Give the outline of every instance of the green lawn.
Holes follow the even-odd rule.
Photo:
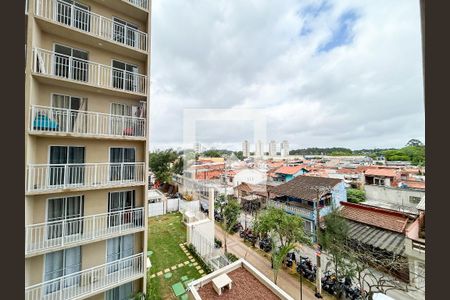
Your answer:
[[[195,267],[191,265],[184,265],[175,270],[171,270],[172,278],[166,279],[163,275],[150,278],[150,275],[187,261],[188,259],[186,255],[182,250],[179,244],[186,242],[186,228],[182,221],[182,215],[178,213],[174,213],[148,219],[148,232],[149,236],[148,243],[148,250],[153,251],[150,259],[152,264],[148,276],[148,285],[147,289],[151,299],[177,299],[172,291],[171,286],[176,283],[181,281],[181,277],[186,276],[190,279],[196,279],[201,276]]]

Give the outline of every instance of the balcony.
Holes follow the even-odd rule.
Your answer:
[[[143,277],[145,271],[144,264],[143,253],[139,253],[128,257],[78,272],[70,274],[51,280],[47,281],[31,286],[25,288],[25,300],[56,300],[81,299],[89,297],[120,285]]]
[[[123,0],[133,5],[134,6],[138,7],[145,10],[148,10],[148,6],[149,2],[148,0]]]
[[[305,217],[309,219],[314,219],[314,214],[312,210],[304,209],[306,208],[297,207],[278,202],[276,201],[270,200],[267,202],[268,206],[269,206],[277,208],[282,209],[288,213],[300,216],[301,217]]]
[[[74,57],[38,48],[33,48],[33,59],[32,70],[34,74],[48,78],[57,79],[66,82],[72,82],[95,88],[92,90],[98,92],[98,88],[100,88],[116,92],[120,92],[121,95],[126,94],[131,95],[146,96],[147,92],[147,76],[135,73],[105,65],[100,64]]]
[[[26,188],[28,194],[48,193],[75,190],[97,189],[99,188],[143,185],[147,179],[145,175],[145,162],[136,162],[134,163],[94,163],[72,164],[30,164],[27,168],[27,184]]]
[[[148,44],[147,34],[134,28],[124,25],[80,7],[75,4],[70,4],[60,0],[38,0],[36,3],[35,15],[49,22],[68,27],[74,30],[103,40],[115,44],[136,50],[147,54]],[[97,40],[94,44],[98,44]]]
[[[127,210],[87,216],[37,224],[27,225],[25,228],[25,256],[29,257],[42,254],[51,251],[57,251],[67,247],[74,247],[83,244],[112,238],[117,236],[135,233],[144,230],[144,208],[135,208]]]
[[[145,140],[146,134],[146,122],[145,118],[123,116],[94,112],[57,108],[33,105],[30,109],[31,111],[29,131],[33,134],[56,136],[72,136],[81,137],[108,138],[112,139],[119,138],[136,140]]]

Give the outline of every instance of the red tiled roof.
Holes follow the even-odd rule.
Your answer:
[[[295,174],[300,171],[303,167],[304,166],[283,166],[279,168],[273,173],[286,174],[291,175]]]
[[[346,202],[341,202],[342,206],[340,211],[343,217],[350,220],[369,225],[392,231],[400,233],[404,232],[408,221],[408,217],[404,214],[399,212],[387,209],[375,207],[367,205],[361,204],[357,204]]]
[[[425,189],[425,182],[423,181],[401,181],[405,184],[410,188],[417,189]]]
[[[365,171],[365,175],[374,176],[380,176],[391,177],[395,177],[396,175],[396,173],[394,169],[375,168],[370,168]]]

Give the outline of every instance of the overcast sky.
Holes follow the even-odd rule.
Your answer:
[[[267,140],[288,140],[291,148],[344,146],[354,149],[377,147],[401,147],[411,138],[424,139],[424,110],[419,0],[374,1],[348,0],[331,1],[259,0],[152,0],[152,47],[150,121],[150,149],[175,147],[183,145],[183,110],[188,108],[223,109],[255,108],[264,109],[267,122]],[[253,143],[253,129],[250,121],[202,121],[197,123],[197,138],[204,146],[241,150],[241,142],[246,139]]]

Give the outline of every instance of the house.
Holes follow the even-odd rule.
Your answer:
[[[405,243],[406,233],[412,221],[407,214],[392,210],[363,204],[356,204],[342,201],[340,209],[341,216],[346,219],[349,225],[349,230],[348,235],[350,238],[349,246],[363,249],[368,255],[369,260],[371,254],[375,259],[372,261],[382,261],[385,259],[395,261],[395,268],[386,269],[387,266],[374,263],[374,267],[396,277],[404,282],[409,283],[410,279],[408,267],[408,259],[405,250]]]
[[[365,171],[365,184],[369,185],[388,186],[395,186],[395,180],[397,176],[396,170],[392,168],[370,168]]]
[[[240,259],[232,263],[194,281],[188,285],[189,295],[189,299],[200,300],[233,300],[237,299],[244,300],[256,299],[273,300],[292,300],[294,299],[253,266],[244,259]]]
[[[297,165],[295,166],[283,166],[277,169],[273,172],[274,174],[273,180],[275,181],[282,182],[287,182],[298,176],[303,175],[309,171],[302,165]]]
[[[418,218],[412,223],[406,231],[405,248],[405,253],[408,258],[409,264],[409,275],[412,283],[415,287],[424,292],[425,290],[425,253],[426,249],[425,238],[425,197],[418,203],[417,208],[419,214]]]
[[[284,209],[288,213],[300,216],[304,221],[305,231],[314,237],[317,218],[316,210],[319,210],[320,217],[322,217],[330,212],[333,206],[338,207],[341,202],[347,201],[347,197],[344,180],[339,179],[322,177],[308,176],[299,176],[287,182],[270,188],[268,205]]]
[[[253,169],[247,168],[245,169],[233,171],[236,173],[235,174],[233,178],[233,186],[235,187],[239,185],[244,182],[252,184],[259,184],[264,183],[267,181],[267,177],[266,173],[261,171],[257,169]]]

